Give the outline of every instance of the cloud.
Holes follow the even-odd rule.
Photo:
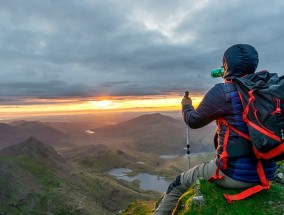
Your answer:
[[[282,40],[284,29],[280,27],[284,16],[282,9],[284,5],[283,1],[278,0],[271,2],[254,0],[250,1],[239,0],[229,1],[220,0],[212,1],[184,0],[172,1],[168,0],[146,1],[84,0],[80,1],[72,0],[55,0],[45,1],[29,0],[24,3],[19,0],[10,0],[1,3],[0,14],[0,65],[1,69],[0,78],[0,93],[3,98],[18,100],[22,98],[59,98],[98,96],[134,96],[180,94],[186,89],[195,94],[203,94],[211,87],[220,80],[210,79],[209,70],[220,66],[223,53],[231,45],[238,43],[248,43],[254,45],[260,54],[260,62],[259,69],[266,69],[283,75],[284,64],[282,59],[284,47]]]

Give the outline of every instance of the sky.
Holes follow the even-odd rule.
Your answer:
[[[197,105],[208,90],[222,79],[210,78],[210,70],[221,66],[223,54],[227,48],[236,43],[245,43],[253,45],[258,50],[260,62],[257,70],[265,69],[284,75],[284,43],[283,39],[284,1],[246,0],[143,0],[24,0],[0,0],[0,115],[5,116],[49,112],[63,113],[67,111],[136,108],[159,108],[178,109],[184,91],[188,90]]]

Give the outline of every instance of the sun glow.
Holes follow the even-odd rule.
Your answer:
[[[91,106],[93,106],[93,108],[98,109],[111,109],[112,107],[112,101],[110,100],[103,100],[99,101],[90,101]]]
[[[91,101],[88,102],[90,106],[91,109],[99,110],[116,109],[116,110],[121,109],[136,109],[134,110],[143,109],[150,109],[171,110],[179,110],[181,107],[181,98],[176,96],[172,97],[160,97],[156,96],[158,97],[147,98],[149,97],[143,98],[144,97],[138,98],[126,98],[122,99],[112,98],[107,100]],[[202,98],[200,97],[192,97],[193,103],[195,107],[199,104]]]
[[[25,100],[25,102],[30,104],[18,104],[6,106],[0,105],[0,110],[1,118],[7,118],[32,116],[55,115],[59,114],[66,115],[76,113],[93,113],[103,111],[113,111],[117,112],[134,111],[176,111],[181,110],[181,102],[182,96],[176,95],[178,96],[171,96],[131,97],[122,97],[94,98],[90,98],[64,99],[59,100],[57,99],[53,99],[37,100],[35,99]],[[201,101],[203,97],[199,96],[191,96],[193,102],[193,106],[196,108]]]

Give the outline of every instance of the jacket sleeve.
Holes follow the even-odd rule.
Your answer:
[[[182,111],[183,117],[185,122],[189,127],[194,129],[202,127],[208,124],[219,117],[225,114],[226,98],[224,91],[221,85],[222,84],[217,84],[210,90],[209,90],[196,110],[194,108],[192,105],[187,105],[183,106]]]

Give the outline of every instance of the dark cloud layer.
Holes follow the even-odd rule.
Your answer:
[[[2,103],[10,99],[20,101],[22,97],[41,98],[54,98],[100,96],[108,95],[117,96],[163,95],[182,92],[187,89],[194,93],[204,93],[218,81],[210,78],[209,70],[220,66],[223,53],[231,45],[238,43],[248,43],[254,45],[260,54],[260,64],[258,69],[266,69],[283,75],[284,62],[282,58],[284,47],[283,39],[284,31],[282,26],[284,2],[279,0],[270,2],[255,0],[250,1],[238,0],[230,1],[220,0],[190,1],[186,0],[170,1],[136,1],[126,0],[122,1],[108,0],[52,0],[48,1],[28,0],[24,2],[19,0],[1,1],[0,14],[0,94],[3,98]]]

